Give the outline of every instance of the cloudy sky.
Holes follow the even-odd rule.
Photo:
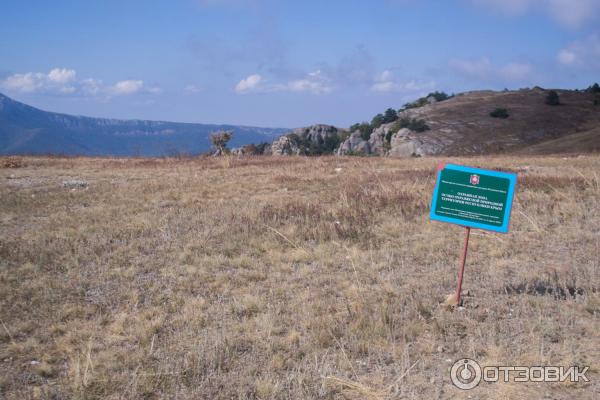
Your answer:
[[[388,107],[400,108],[403,104],[433,90],[456,92],[475,89],[511,89],[537,85],[558,88],[583,88],[600,79],[600,0],[305,0],[301,1],[249,0],[173,0],[169,1],[107,0],[88,1],[2,0],[0,7],[0,92],[46,110],[93,116],[284,127],[295,127],[319,122],[344,126],[369,118]]]

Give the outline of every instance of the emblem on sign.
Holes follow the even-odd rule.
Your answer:
[[[470,183],[474,185],[478,185],[479,183],[479,175],[471,175],[470,178]]]

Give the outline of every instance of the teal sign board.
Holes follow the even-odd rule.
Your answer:
[[[468,227],[478,228],[500,232],[507,234],[516,180],[516,174],[474,168],[450,164],[446,164],[438,173],[430,214],[430,219],[457,224]]]

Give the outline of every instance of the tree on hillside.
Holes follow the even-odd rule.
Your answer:
[[[396,121],[398,118],[397,113],[394,109],[390,108],[388,108],[385,112],[383,116],[383,124],[388,123]]]
[[[383,124],[384,118],[383,114],[376,114],[378,115],[374,116],[371,122],[371,126],[373,129],[377,129],[379,127]]]
[[[233,136],[233,131],[220,130],[210,134],[209,137],[213,146],[216,150],[215,155],[224,155],[227,151],[227,147],[226,149],[227,144]]]
[[[426,97],[433,97],[438,102],[447,100],[453,97],[455,95],[449,95],[446,93],[442,91],[436,91],[428,94]]]
[[[435,91],[430,93],[425,96],[418,99],[412,102],[407,103],[398,111],[401,111],[409,109],[422,107],[430,103],[429,99],[434,98],[438,102],[445,101],[455,96],[453,95],[449,95],[444,92]]]
[[[557,92],[553,90],[550,90],[547,95],[545,100],[546,104],[554,106],[560,105],[560,100],[559,96]]]

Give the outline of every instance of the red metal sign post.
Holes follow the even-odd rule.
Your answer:
[[[461,257],[459,270],[458,281],[456,292],[456,305],[460,307],[461,301],[461,296],[463,277],[467,254],[470,234],[470,227],[465,227],[465,237],[463,249]]]

